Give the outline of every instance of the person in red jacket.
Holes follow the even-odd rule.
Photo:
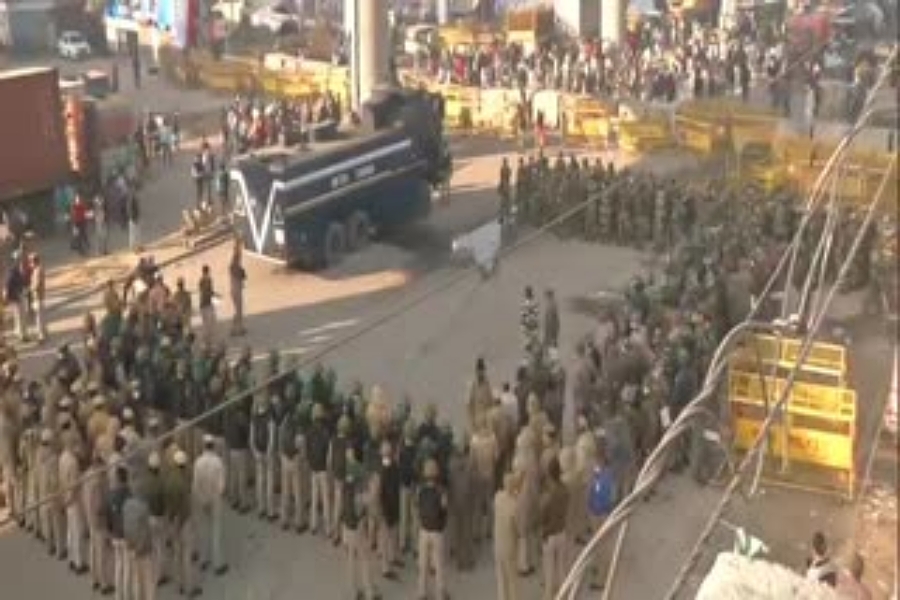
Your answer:
[[[86,255],[88,248],[87,232],[88,210],[87,205],[79,194],[72,205],[70,211],[70,221],[72,229],[72,249]]]

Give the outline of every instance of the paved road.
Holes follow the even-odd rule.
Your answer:
[[[487,220],[495,211],[492,189],[500,158],[494,142],[464,141],[455,149],[461,158],[450,205],[437,208],[429,222],[348,259],[336,269],[318,274],[286,272],[264,260],[248,260],[249,344],[260,354],[273,347],[308,357],[410,305],[401,315],[342,345],[321,360],[334,367],[345,386],[356,379],[382,385],[393,398],[408,392],[417,406],[433,401],[457,426],[462,423],[463,392],[478,353],[485,357],[495,386],[510,377],[519,361],[518,305],[524,285],[555,288],[562,304],[563,361],[570,361],[574,340],[591,326],[591,317],[579,309],[582,300],[600,291],[617,289],[642,267],[643,256],[630,250],[542,238],[506,259],[495,277],[484,281],[473,275],[446,289],[442,287],[463,268],[448,258],[449,238]],[[287,600],[302,596],[326,600],[350,597],[340,553],[321,540],[298,538],[251,518],[227,515],[226,553],[233,570],[223,579],[204,578],[205,597],[227,600]],[[615,598],[657,598],[664,592],[719,490],[700,488],[685,478],[668,479],[633,524],[624,550],[620,580],[616,584]],[[800,566],[811,531],[821,528],[838,538],[850,534],[848,518],[831,502],[772,490],[753,505],[738,501],[734,520],[745,516],[773,547],[779,559]],[[76,583],[64,566],[50,561],[39,546],[14,530],[0,533],[0,578],[5,588],[35,598],[91,598],[86,581]],[[488,549],[484,549],[475,573],[450,575],[451,590],[455,598],[493,598],[494,584]],[[169,279],[182,274],[193,283],[203,263],[209,265],[223,288],[228,255],[220,248],[186,259],[167,270]],[[96,307],[96,299],[91,297],[54,322],[57,340],[76,331],[82,312]],[[408,564],[399,583],[378,582],[386,598],[414,598],[413,571]],[[25,369],[35,372],[46,362],[48,349],[24,352]],[[534,579],[524,585],[526,599],[537,598],[541,590]],[[729,534],[723,529],[716,538],[722,546],[730,545]],[[654,167],[672,167],[670,159],[653,159]],[[227,304],[219,313],[223,322],[231,316]],[[163,589],[162,599],[175,597],[172,589]]]

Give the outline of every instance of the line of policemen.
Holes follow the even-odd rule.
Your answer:
[[[587,157],[579,160],[559,153],[553,163],[542,151],[519,158],[514,168],[505,158],[499,173],[500,214],[503,219],[517,218],[536,227],[583,203],[585,210],[553,227],[557,234],[666,254],[671,259],[677,247],[688,246],[695,254],[705,245],[714,244],[715,252],[707,257],[707,262],[726,265],[728,271],[749,267],[757,278],[768,274],[773,259],[779,257],[794,234],[802,216],[801,199],[789,190],[765,191],[754,186],[735,187],[708,177],[663,178],[627,169],[617,171],[611,162],[606,165],[598,157],[592,165]],[[844,286],[849,291],[866,288],[879,296],[897,281],[890,250],[896,246],[896,226],[894,217],[886,216],[868,228]],[[865,215],[856,205],[839,210],[831,248],[834,254],[824,267],[825,283],[832,283]],[[806,228],[798,255],[792,285],[802,289],[827,223],[827,213],[818,210]]]

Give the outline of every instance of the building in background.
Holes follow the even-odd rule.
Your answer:
[[[601,6],[606,0],[554,0],[553,5],[557,24],[565,33],[575,36],[596,36],[600,35]]]

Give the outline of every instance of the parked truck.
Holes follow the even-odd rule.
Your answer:
[[[0,71],[0,139],[3,145],[0,149],[0,209],[8,226],[13,229],[22,225],[20,221],[25,219],[28,227],[38,233],[47,233],[53,226],[53,199],[56,188],[67,181],[70,175],[66,134],[57,71],[51,67]]]
[[[363,249],[372,236],[425,216],[430,212],[432,190],[449,176],[450,166],[442,129],[442,99],[425,91],[393,90],[366,105],[364,112],[364,125],[351,132],[344,132],[343,139],[301,148],[271,148],[237,158],[230,173],[234,191],[235,222],[249,250],[277,259],[291,266],[322,268],[336,264],[344,254]]]

